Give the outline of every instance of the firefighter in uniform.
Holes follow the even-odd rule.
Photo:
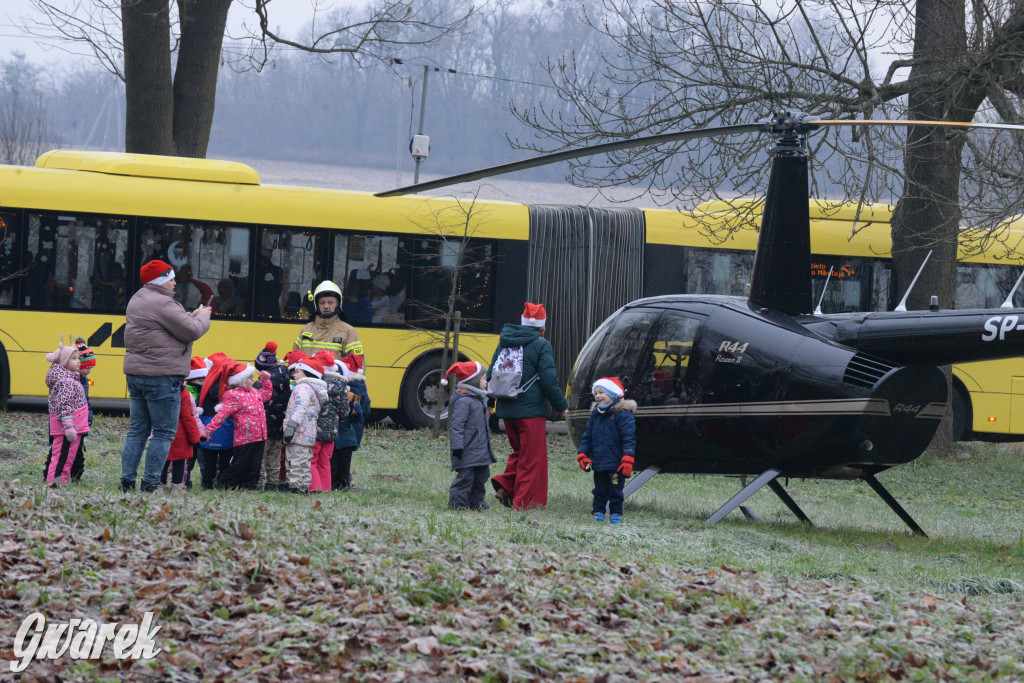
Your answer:
[[[325,279],[312,294],[315,310],[314,320],[303,327],[293,345],[293,349],[300,350],[311,356],[321,350],[327,350],[333,353],[339,362],[345,356],[354,355],[360,370],[364,365],[363,348],[356,329],[338,317],[342,298],[341,289],[333,282]]]

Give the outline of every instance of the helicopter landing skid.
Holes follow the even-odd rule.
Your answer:
[[[811,524],[809,519],[776,479],[781,474],[781,470],[769,469],[764,472],[721,507],[710,517],[705,522],[710,525],[716,523],[738,507],[750,519],[757,518],[742,504],[755,493],[767,485],[798,518],[805,524]]]
[[[915,534],[927,538],[927,535],[915,521],[871,473],[862,476],[862,478],[889,506],[912,531]]]
[[[627,499],[648,481],[661,471],[659,466],[649,466],[634,478],[627,483],[623,490],[623,498]]]

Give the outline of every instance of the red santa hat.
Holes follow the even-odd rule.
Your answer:
[[[610,397],[613,399],[621,399],[624,395],[624,390],[620,381],[615,377],[606,377],[598,379],[593,385],[592,392],[599,388]]]
[[[140,268],[140,277],[143,284],[150,284],[161,285],[167,283],[175,278],[175,273],[171,265],[161,260],[151,260]]]
[[[349,354],[341,359],[338,363],[340,371],[345,379],[360,379],[365,380],[365,375],[361,366],[361,357],[354,354]]]
[[[240,387],[244,385],[249,377],[257,371],[254,366],[248,363],[236,362],[228,371],[228,385],[235,387]]]
[[[222,352],[215,352],[205,359],[211,365],[204,381],[198,402],[200,406],[204,403],[208,394],[213,391],[215,399],[219,400],[227,385],[228,370],[237,362]]]
[[[186,378],[186,380],[196,379],[206,377],[213,364],[209,359],[205,359],[199,356],[191,357],[190,371]]]
[[[303,371],[308,375],[318,378],[322,377],[324,369],[320,361],[298,350],[293,350],[286,355],[286,362],[289,370],[299,369]]]
[[[542,328],[546,326],[546,312],[543,304],[537,304],[526,302],[523,313],[521,317],[521,325]]]
[[[323,349],[318,351],[314,354],[313,358],[319,361],[323,367],[324,371],[341,372],[337,363],[336,364],[334,353]]]
[[[443,386],[448,384],[448,376],[455,374],[458,378],[460,384],[471,380],[479,376],[486,368],[479,363],[474,361],[466,361],[453,364],[448,370],[440,382]]]

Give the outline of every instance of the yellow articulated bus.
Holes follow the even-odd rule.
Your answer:
[[[576,356],[593,330],[616,309],[635,298],[675,293],[746,294],[759,216],[722,203],[705,204],[692,212],[537,205],[418,197],[376,198],[367,193],[262,185],[256,170],[234,162],[98,152],[56,151],[42,155],[33,167],[0,167],[0,399],[46,396],[44,355],[65,335],[84,336],[97,354],[91,398],[124,401],[127,391],[122,369],[125,304],[139,286],[138,267],[155,257],[173,264],[178,281],[174,296],[187,308],[209,303],[214,309],[212,330],[193,346],[198,356],[220,351],[240,360],[253,360],[268,340],[277,342],[282,357],[307,319],[306,293],[323,279],[332,279],[344,290],[343,315],[358,329],[365,348],[368,387],[374,406],[408,427],[429,425],[437,401],[444,325],[451,295],[461,316],[460,356],[489,364],[503,322],[518,322],[524,300],[545,302],[560,380],[564,386]],[[812,212],[813,279],[818,296],[831,266],[834,271],[822,307],[825,312],[886,309],[889,274],[889,206],[864,206],[853,238],[854,207],[813,203]],[[958,433],[1003,438],[1024,434],[1024,362],[1013,360],[956,366],[954,405]],[[1019,272],[1019,267],[984,254],[964,259],[957,271],[957,304],[966,307],[999,305]],[[731,221],[741,228],[726,235],[718,229]]]

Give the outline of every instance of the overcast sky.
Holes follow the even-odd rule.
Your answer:
[[[69,64],[86,58],[73,56],[57,47],[60,43],[57,39],[47,40],[25,35],[21,27],[23,19],[33,15],[32,0],[0,0],[0,59],[9,59],[12,51],[24,52],[30,61],[41,64]],[[269,6],[271,23],[279,27],[286,36],[295,36],[307,25],[313,15],[314,0],[276,0]],[[229,30],[240,31],[243,20],[248,20],[251,25],[255,23],[255,14],[252,9],[252,0],[236,0],[233,4],[229,16]],[[328,11],[336,8],[366,5],[369,0],[319,0],[320,11]],[[75,6],[73,0],[48,0],[57,6],[69,8]],[[78,0],[84,4],[92,0]]]

